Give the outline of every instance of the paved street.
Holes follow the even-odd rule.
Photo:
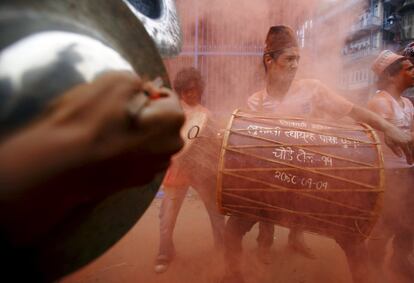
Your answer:
[[[141,282],[150,283],[217,283],[223,271],[223,262],[222,255],[213,249],[212,238],[208,217],[201,202],[195,197],[187,197],[180,213],[175,232],[175,240],[177,252],[177,258],[166,273],[160,275],[153,273],[153,262],[157,251],[159,236],[158,230],[159,226],[158,213],[161,201],[157,198],[139,222],[128,234],[103,256],[83,269],[61,281],[64,283],[90,283],[94,282],[117,283]],[[287,240],[287,229],[278,228],[276,232],[276,240],[272,250],[274,260],[272,264],[266,265],[259,263],[255,256],[257,226],[245,237],[244,271],[247,281],[254,283],[321,283],[325,282],[334,283],[351,283],[351,279],[343,252],[339,248],[334,241],[314,235],[306,234],[307,240],[317,257],[315,260],[310,260],[291,252],[286,246]]]

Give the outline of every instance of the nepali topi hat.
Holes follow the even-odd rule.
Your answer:
[[[293,29],[287,26],[283,25],[279,25],[275,26],[272,26],[269,30],[266,37],[264,51],[264,55],[273,53],[278,52],[284,49],[294,47],[298,47],[298,43],[296,34]]]
[[[379,76],[380,75],[392,64],[400,59],[405,58],[406,57],[397,54],[389,50],[383,50],[378,56],[375,60],[371,68],[373,72]]]

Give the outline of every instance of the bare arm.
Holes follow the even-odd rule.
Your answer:
[[[369,110],[353,104],[330,90],[318,81],[312,83],[317,85],[319,92],[322,96],[319,102],[322,108],[326,111],[333,117],[339,117],[347,115],[359,122],[363,122],[384,133],[385,141],[394,153],[401,157],[404,153],[408,164],[412,164],[414,157],[414,146],[412,137],[410,135],[403,132],[392,124],[377,114]],[[384,112],[386,108],[382,107],[382,111],[378,112],[389,116],[388,111]]]
[[[383,132],[384,134],[386,144],[392,149],[394,153],[401,157],[405,155],[408,164],[412,164],[414,157],[414,145],[412,137],[410,135],[403,132],[392,124],[381,117],[375,113],[367,109],[354,105],[354,106],[349,114],[349,116],[358,121],[366,123],[378,130]]]

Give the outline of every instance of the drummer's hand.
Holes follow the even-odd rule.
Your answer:
[[[405,156],[408,164],[413,164],[414,156],[414,144],[413,137],[409,134],[405,133],[397,128],[393,126],[388,128],[384,133],[384,138],[385,142],[396,155],[400,157]]]

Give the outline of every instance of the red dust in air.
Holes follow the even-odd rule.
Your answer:
[[[340,91],[339,82],[343,67],[342,48],[352,29],[353,24],[366,7],[367,1],[343,0],[332,1],[324,0],[259,0],[177,0],[178,11],[180,15],[184,40],[183,52],[179,57],[165,60],[171,80],[182,67],[196,66],[201,72],[206,82],[206,88],[202,103],[221,121],[222,128],[226,124],[232,111],[237,108],[246,108],[246,98],[264,87],[264,72],[262,57],[265,36],[270,26],[282,24],[289,25],[297,31],[301,48],[301,60],[297,77],[318,79],[331,88]],[[201,283],[213,282],[218,283],[224,271],[222,252],[214,250],[209,219],[202,203],[197,197],[191,196],[186,198],[178,218],[174,234],[174,240],[177,251],[177,256],[166,273],[160,275],[153,272],[153,264],[157,254],[159,237],[159,222],[158,217],[160,200],[156,200],[132,231],[101,258],[79,272],[63,280],[64,283],[87,282]],[[286,245],[288,230],[284,228],[276,228],[275,241],[271,251],[273,259],[272,264],[264,265],[258,262],[256,256],[256,245],[257,226],[244,238],[243,272],[248,282],[261,283],[279,282],[286,283],[352,283],[351,277],[344,253],[332,239],[312,234],[306,234],[306,240],[316,256],[314,260],[307,259],[289,250]],[[382,236],[383,229],[376,234]],[[203,172],[193,172],[193,174],[203,174]]]
[[[206,92],[203,101],[204,105],[220,116],[227,116],[236,108],[245,108],[247,97],[264,87],[264,70],[262,60],[262,55],[265,37],[270,26],[282,24],[288,25],[297,31],[301,47],[301,60],[297,78],[316,78],[327,84],[334,89],[338,89],[343,62],[342,57],[342,48],[347,37],[351,32],[352,25],[363,11],[365,1],[291,0],[263,0],[259,1],[237,0],[222,1],[218,0],[206,0],[192,1],[192,5],[188,5],[188,1],[180,0],[177,4],[183,30],[184,44],[183,53],[177,58],[165,60],[171,77],[182,67],[195,66],[199,68],[206,81]]]
[[[297,31],[301,50],[301,58],[297,79],[308,78],[317,79],[348,99],[359,102],[350,92],[342,90],[341,81],[345,65],[343,50],[346,42],[355,30],[357,22],[368,6],[368,1],[350,0],[344,1],[302,0],[257,1],[241,0],[229,0],[225,1],[215,0],[194,1],[190,6],[186,0],[178,1],[184,33],[184,53],[178,58],[166,62],[172,76],[181,66],[195,66],[200,69],[206,81],[206,89],[203,102],[225,125],[230,113],[237,108],[246,108],[246,98],[264,87],[264,70],[262,62],[263,42],[270,26],[281,24],[289,25]],[[301,282],[303,281],[291,281],[280,272],[275,271],[273,279],[282,282]],[[318,245],[325,245],[322,237],[316,236],[311,244],[312,249],[317,249]],[[315,282],[341,282],[339,278],[334,281],[321,277]],[[313,282],[312,275],[304,276],[303,282]],[[298,274],[306,274],[306,264],[298,270]],[[322,268],[326,272],[335,270],[336,265]],[[294,261],[280,263],[281,265],[296,266]],[[365,66],[359,66],[369,70],[372,62],[367,61]],[[336,257],[343,258],[343,253],[339,252]],[[309,266],[314,266],[315,262],[308,262]],[[280,270],[280,266],[274,266],[275,270]]]

